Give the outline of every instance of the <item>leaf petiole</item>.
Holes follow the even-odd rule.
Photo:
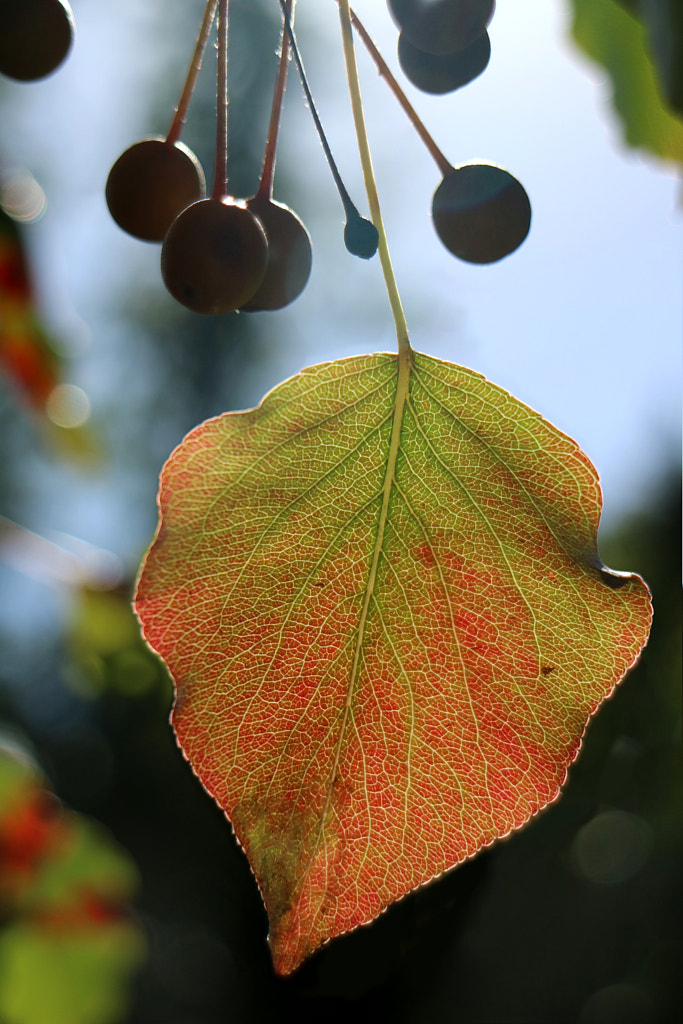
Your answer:
[[[371,37],[353,9],[349,9],[350,19],[352,24],[377,68],[379,74],[385,81],[421,140],[436,163],[443,177],[453,170],[453,166],[436,143],[383,58]]]
[[[388,242],[381,212],[365,123],[351,22],[349,0],[338,0],[344,55],[354,121],[361,163],[371,216],[379,236],[378,247],[383,276],[396,329],[399,355],[399,389],[407,388],[407,378],[412,360],[408,330],[388,247]]]

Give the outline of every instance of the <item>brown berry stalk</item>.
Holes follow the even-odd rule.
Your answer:
[[[214,315],[234,311],[247,303],[263,281],[268,259],[268,245],[266,233],[259,219],[248,210],[245,202],[234,198],[228,193],[228,44],[229,8],[228,0],[219,0],[218,31],[216,150],[214,181],[211,197],[196,202],[181,213],[173,223],[164,240],[161,255],[161,272],[166,287],[177,300],[195,312]]]
[[[106,186],[106,200],[112,217],[124,231],[143,241],[161,242],[178,214],[188,206],[205,196],[205,176],[197,157],[179,140],[215,17],[218,0],[208,0],[183,89],[166,138],[155,136],[137,142],[120,156],[111,169]]]
[[[272,197],[277,145],[289,64],[289,38],[283,21],[280,56],[260,181],[256,194],[247,203],[248,209],[260,219],[268,237],[268,264],[263,282],[248,302],[240,308],[244,311],[273,310],[282,308],[292,302],[303,290],[309,278],[312,262],[311,242],[307,230],[298,216],[285,205],[275,202]],[[291,25],[294,15],[294,0],[287,0],[287,10]]]
[[[520,182],[508,172],[496,165],[476,163],[453,167],[437,145],[384,60],[369,34],[354,11],[349,10],[350,20],[376,66],[442,173],[442,180],[434,194],[432,202],[432,218],[439,238],[449,251],[467,262],[484,264],[498,261],[515,250],[527,236],[531,220],[531,207],[527,194]]]
[[[294,33],[286,0],[280,0],[286,29],[301,82],[312,117],[331,172],[341,199],[346,217],[344,236],[345,245],[352,254],[368,260],[377,252],[378,236],[377,231],[372,222],[362,217],[351,199],[342,179],[328,143],[308,82],[298,45]]]

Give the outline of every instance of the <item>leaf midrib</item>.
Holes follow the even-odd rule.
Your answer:
[[[302,888],[321,844],[326,820],[330,810],[344,739],[348,724],[361,662],[361,658],[369,609],[374,595],[381,552],[383,547],[392,490],[394,486],[396,465],[400,449],[403,420],[408,398],[413,361],[413,354],[411,348],[401,346],[397,359],[397,378],[390,441],[382,492],[383,498],[378,521],[377,532],[363,602],[360,613],[356,640],[333,763],[326,788],[325,801],[321,812],[318,832],[298,889]]]

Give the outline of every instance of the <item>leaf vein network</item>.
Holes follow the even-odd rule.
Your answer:
[[[335,548],[343,535],[356,520],[370,507],[377,501],[380,495],[375,494],[351,516],[347,519],[327,545],[303,581],[297,593],[290,603],[279,630],[277,642],[273,651],[270,662],[263,672],[261,680],[253,695],[244,717],[248,716],[253,702],[259,697],[266,679],[281,648],[286,627],[296,608],[301,597],[314,575]],[[238,727],[235,740],[235,752],[239,743],[239,727]]]
[[[333,464],[325,473],[296,495],[273,516],[267,519],[267,524],[242,566],[238,575],[223,601],[223,609],[227,607],[236,589],[241,583],[243,575],[250,566],[254,558],[267,538],[277,527],[281,519],[285,516],[299,503],[308,497],[324,484],[327,478],[337,471],[363,447],[375,433],[379,432],[391,417],[390,413],[378,423],[351,449],[338,461]],[[210,579],[214,576],[220,581],[220,570],[200,577],[196,576],[187,581],[186,587],[180,587],[167,607],[170,617],[176,597],[180,598],[185,589]],[[207,514],[204,518],[204,535],[199,529],[198,538],[188,558],[190,563],[198,548],[213,531],[206,530]],[[217,634],[220,626],[212,634],[207,635],[204,647],[208,647]],[[175,618],[169,617],[168,623],[169,628],[175,624]],[[368,504],[372,503],[383,491],[379,491]],[[223,498],[228,494],[230,488],[226,488],[222,493]],[[184,613],[182,607],[177,614],[181,617]],[[214,499],[213,507],[222,499]],[[351,517],[343,529],[355,518]],[[202,647],[196,654],[204,652]],[[230,530],[224,535],[230,537]]]
[[[535,613],[531,606],[511,564],[503,543],[497,532],[483,508],[476,500],[467,486],[453,471],[446,463],[424,430],[409,400],[409,408],[416,427],[433,458],[443,471],[456,485],[463,493],[470,505],[486,528],[498,547],[513,584],[527,608],[532,622],[535,642],[540,662],[540,646],[537,635],[537,621]],[[453,414],[449,414],[460,425],[462,421]],[[504,462],[497,456],[495,457],[505,466]],[[489,447],[485,442],[481,442],[484,447]],[[480,440],[477,435],[471,432],[474,437]]]
[[[218,491],[213,501],[208,503],[203,522],[203,528],[199,532],[197,544],[190,552],[191,558],[204,535],[211,533],[205,526],[217,506],[223,503],[230,491],[239,486],[250,473],[254,471],[263,460],[272,459],[279,450],[292,444],[301,438],[331,423],[372,397],[385,388],[392,378],[389,378],[328,415],[289,434],[274,445],[266,449],[254,459],[223,489]],[[283,402],[275,409],[278,414],[288,405],[323,387],[323,381],[300,396],[295,394],[292,399]],[[357,446],[346,454],[350,455],[367,441],[378,428],[392,416],[390,412],[386,418],[359,441]],[[254,411],[261,416],[271,412],[267,400]],[[230,422],[238,422],[230,417],[243,417],[253,415],[249,413],[226,414]],[[219,446],[221,450],[227,440],[223,440]],[[192,461],[191,456],[188,460],[188,469]],[[282,424],[282,418],[278,416],[278,422]],[[358,371],[356,375],[360,375],[362,371]]]
[[[486,527],[497,546],[508,571],[509,576],[522,601],[525,605],[529,613],[539,667],[541,663],[540,643],[538,637],[538,625],[536,615],[513,569],[502,541],[485,512],[472,495],[468,487],[459,479],[455,475],[436,450],[421,425],[412,407],[409,402],[409,408],[416,427],[424,442],[438,464],[442,469],[460,488],[470,504]],[[536,712],[520,684],[515,678],[511,676],[511,682],[527,706],[539,729],[543,732],[543,728],[538,720]]]
[[[312,704],[319,694],[321,689],[338,664],[347,655],[348,649],[355,637],[350,635],[334,657],[330,659],[315,688],[312,690],[306,705],[302,707],[296,724],[289,730],[277,761],[268,787],[263,798],[267,800],[273,784],[276,780],[278,770],[287,750],[290,741],[294,736],[296,730],[301,728],[303,723],[310,722],[312,718],[308,717]],[[321,633],[331,615],[342,605],[348,602],[357,600],[362,596],[359,594],[347,595],[330,611],[330,615],[325,619],[320,628]],[[287,691],[283,691],[281,699],[285,698],[301,677],[303,673],[304,663],[302,658],[299,674],[293,678]],[[318,743],[310,760],[310,767],[317,762],[317,754],[324,744],[324,739]],[[243,717],[248,715],[248,709]]]
[[[450,593],[447,586],[442,566],[438,555],[433,546],[429,532],[399,484],[395,482],[396,491],[405,505],[410,515],[418,526],[428,547],[439,577],[440,586],[447,605],[452,635],[456,648],[471,715],[475,730],[475,743],[484,763],[485,782],[486,790],[491,804],[490,811],[491,815],[493,808],[493,797],[490,791],[488,776],[488,760],[485,755],[482,747],[479,721],[471,693],[468,670],[463,657],[461,645],[455,623],[455,617]],[[412,410],[409,405],[410,410],[417,425],[416,419]]]
[[[509,473],[538,515],[546,525],[550,533],[561,548],[566,550],[561,537],[553,528],[545,512],[526,483],[503,458],[498,451],[436,397],[426,386],[419,376],[423,373],[442,385],[451,386],[422,365],[419,372],[415,370],[415,375],[423,391],[441,410],[482,447]],[[518,429],[523,430],[534,442],[534,446],[557,465],[562,473],[569,473],[578,493],[582,495],[583,489],[580,479],[572,470],[568,470],[565,462],[553,452],[546,448],[541,448],[536,437],[528,426],[510,417],[505,417]],[[592,612],[588,602],[583,595],[578,580],[566,579],[576,594],[577,600],[581,602],[592,625],[595,625]],[[484,396],[478,396],[483,403],[492,409],[492,419],[501,419],[501,412]],[[578,446],[571,439],[566,438],[574,452],[579,452]],[[540,415],[534,414],[538,421],[548,427],[550,426]],[[593,468],[586,459],[585,466],[594,473]]]

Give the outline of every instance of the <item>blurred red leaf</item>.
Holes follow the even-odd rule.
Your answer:
[[[64,834],[64,825],[57,803],[49,793],[30,786],[15,795],[20,798],[13,809],[5,807],[0,818],[0,877],[5,882],[14,875],[25,876],[36,870],[42,859],[49,855]]]
[[[34,407],[42,410],[50,393],[60,379],[61,361],[48,339],[36,312],[29,268],[18,224],[0,209],[0,365]]]

